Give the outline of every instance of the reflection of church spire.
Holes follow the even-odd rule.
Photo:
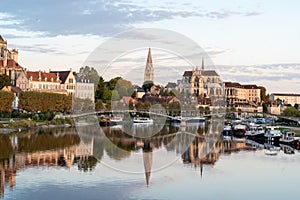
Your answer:
[[[144,82],[148,81],[152,81],[153,83],[154,77],[154,70],[153,66],[152,61],[151,49],[149,47],[148,54],[146,65],[144,76]]]
[[[202,56],[202,70],[204,70],[204,60]]]
[[[151,171],[152,163],[152,149],[150,145],[150,141],[144,141],[143,154],[144,170],[145,168],[146,183],[148,187],[149,184]]]
[[[201,161],[200,162],[200,170],[201,180],[203,176],[203,165]]]

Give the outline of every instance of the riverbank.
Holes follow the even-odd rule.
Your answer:
[[[29,119],[21,119],[16,121],[12,120],[10,120],[5,123],[1,123],[0,130],[0,134],[8,134],[16,132],[20,132],[32,129],[43,129],[62,128],[66,128],[75,126],[73,120],[69,118],[64,118],[66,119],[54,119],[51,121],[41,121],[39,122],[33,121]]]

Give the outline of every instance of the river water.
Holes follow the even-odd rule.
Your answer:
[[[43,130],[33,130],[13,136],[0,135],[0,199],[20,199],[24,200],[47,199],[160,199],[280,199],[298,199],[300,157],[299,151],[285,146],[275,147],[242,139],[223,140],[218,132],[221,127],[217,124],[188,125],[184,127],[174,126],[137,125],[126,127],[126,125],[102,128],[83,124],[74,128]]]

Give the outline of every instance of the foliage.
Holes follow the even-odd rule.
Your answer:
[[[106,87],[105,89],[105,84],[104,80],[102,76],[100,76],[96,89],[95,98],[98,99],[103,99],[104,94]]]
[[[72,96],[68,96],[63,94],[50,93],[40,92],[35,92],[29,91],[31,92],[21,92],[19,98],[19,109],[25,110],[30,112],[43,111],[41,112],[50,111],[68,112],[71,110],[72,106]]]
[[[1,98],[0,105],[0,112],[11,112],[12,110],[12,103],[14,99],[14,96],[12,92],[10,92],[0,91],[0,100]]]
[[[151,87],[155,84],[151,81],[147,81],[145,82],[144,82],[142,87],[144,90],[146,92],[151,90]]]
[[[4,74],[0,75],[0,90],[1,90],[6,86],[11,86],[11,78],[7,75]]]
[[[9,123],[9,127],[13,127],[18,128],[18,127],[29,128],[37,126],[36,122],[28,120],[21,120],[19,121],[13,121]]]
[[[91,99],[85,98],[87,99],[75,98],[73,100],[73,112],[89,112],[94,111],[94,103]]]
[[[105,108],[102,101],[100,99],[96,101],[95,107],[96,111],[103,110]]]
[[[97,85],[98,84],[100,79],[99,78],[98,72],[93,67],[85,66],[86,67],[81,67],[78,74],[76,75],[82,78],[86,78],[84,79],[90,80],[90,82],[94,83],[95,89]]]
[[[283,115],[286,116],[296,117],[300,117],[300,111],[298,110],[294,107],[288,107],[283,111]]]
[[[260,95],[262,101],[266,102],[269,101],[269,95],[266,94],[266,88],[262,86],[258,87],[260,88],[260,91],[261,95],[260,93],[261,97]]]

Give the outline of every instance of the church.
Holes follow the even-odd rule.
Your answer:
[[[18,77],[21,73],[23,71],[23,67],[19,65],[18,60],[18,50],[16,49],[9,50],[7,47],[7,41],[4,40],[0,34],[0,74],[5,74],[9,76],[11,78],[12,84],[14,87],[16,85],[16,81]]]

